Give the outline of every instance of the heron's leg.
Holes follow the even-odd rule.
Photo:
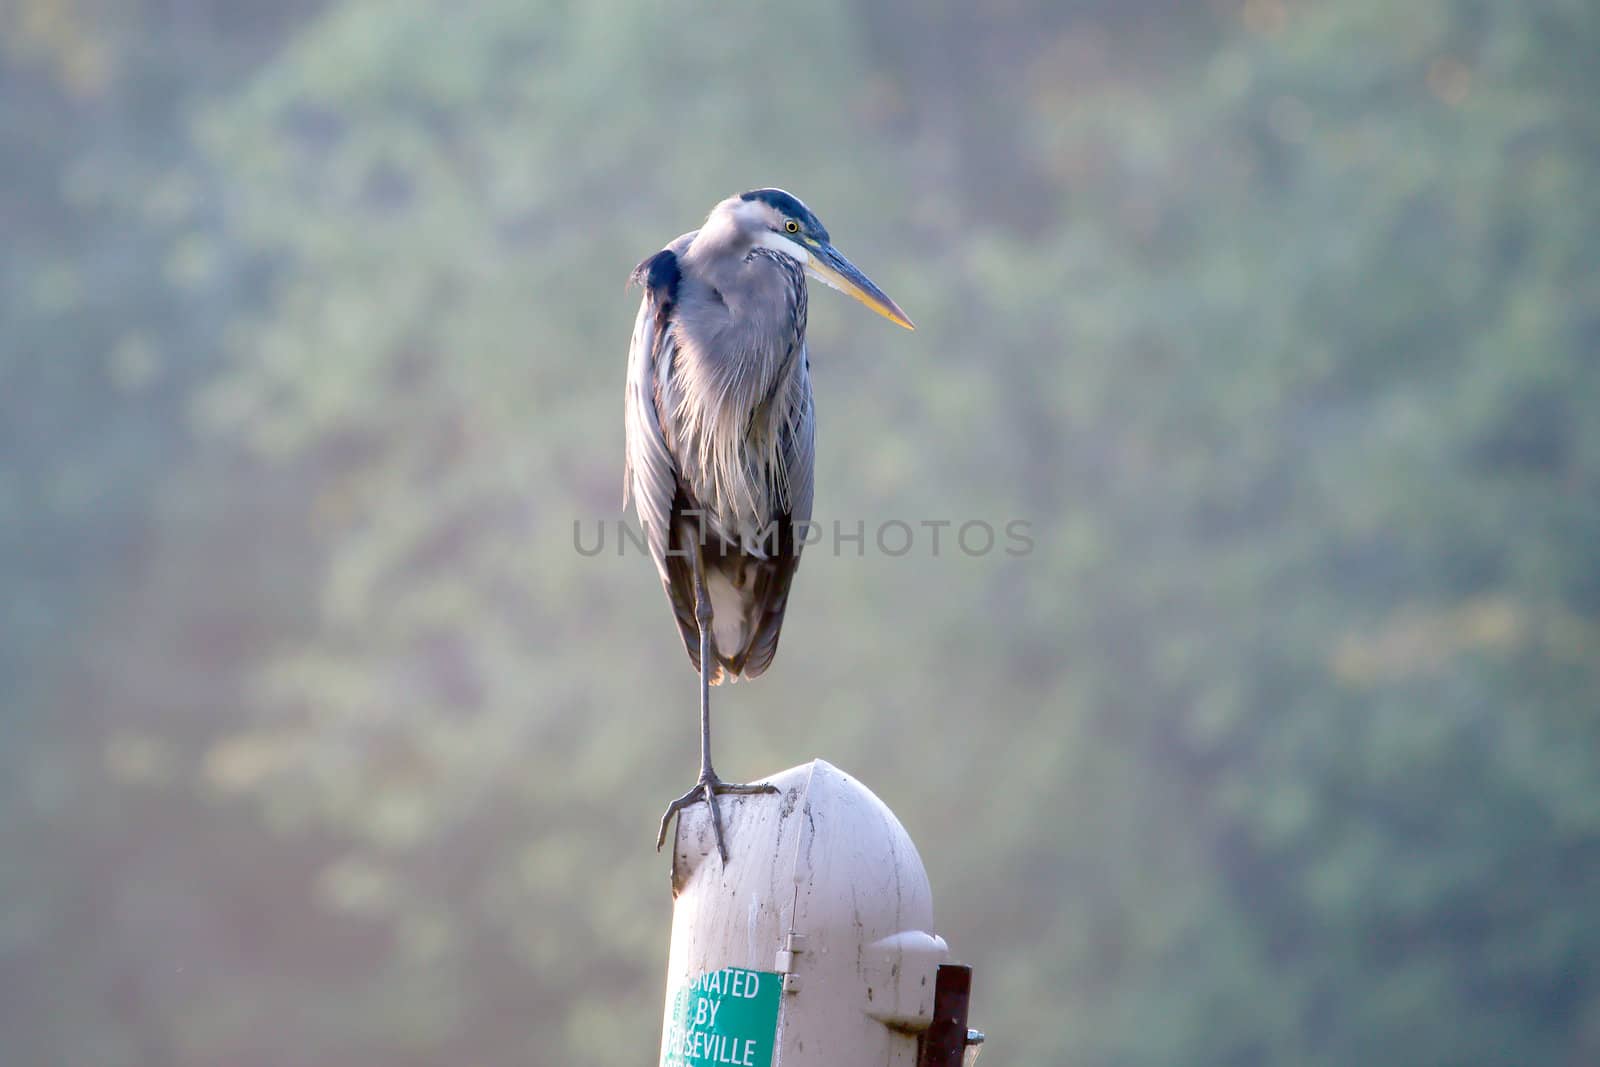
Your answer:
[[[710,810],[714,836],[722,862],[727,865],[728,855],[719,809],[715,801],[716,794],[754,794],[778,791],[769,784],[749,784],[727,783],[717,777],[712,765],[710,751],[710,719],[709,704],[710,682],[714,665],[711,601],[705,584],[702,558],[697,551],[693,556],[696,602],[696,619],[699,632],[701,761],[700,774],[695,786],[671,804],[663,815],[658,832],[657,851],[664,845],[667,828],[673,816],[681,810],[703,798]]]
[[[715,657],[712,626],[713,618],[712,607],[704,576],[704,564],[701,556],[697,551],[694,555],[694,577],[696,601],[696,619],[699,632],[700,716],[701,761],[699,778],[702,783],[716,780],[710,753],[710,681]],[[714,825],[717,825],[716,807],[708,794],[707,802],[711,805]],[[718,839],[721,844],[720,826],[718,827]]]

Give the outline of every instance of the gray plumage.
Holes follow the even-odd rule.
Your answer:
[[[647,287],[635,325],[628,366],[626,481],[693,665],[700,667],[691,552],[699,551],[713,608],[713,685],[728,677],[756,677],[769,666],[775,653],[790,585],[802,549],[793,531],[811,519],[814,463],[814,410],[805,337],[808,297],[803,266],[794,258],[760,243],[760,229],[773,209],[763,202],[731,199],[718,206],[702,229],[680,236],[663,251],[677,260],[676,286],[651,285],[648,259],[635,277]]]
[[[710,755],[709,685],[762,674],[773,661],[813,499],[814,411],[806,339],[808,272],[910,329],[903,311],[834,248],[819,219],[792,195],[776,189],[759,189],[719,202],[700,229],[683,235],[637,266],[631,280],[645,288],[630,346],[625,399],[625,501],[631,496],[690,659],[701,676],[701,772],[696,785],[666,809],[656,844],[660,849],[672,814],[701,799],[708,801],[719,852],[727,855],[714,795],[771,789],[725,783],[714,774]]]

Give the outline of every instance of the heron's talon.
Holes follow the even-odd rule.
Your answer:
[[[725,867],[729,858],[719,809],[714,800],[715,795],[755,795],[780,792],[775,786],[767,783],[727,783],[711,775],[700,779],[692,788],[669,805],[661,819],[656,846],[658,853],[663,846],[671,819],[685,808],[703,800],[709,805],[712,821],[713,833],[722,862]]]

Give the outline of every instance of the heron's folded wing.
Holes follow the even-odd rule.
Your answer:
[[[624,506],[631,497],[636,507],[646,541],[664,583],[669,581],[667,561],[672,508],[677,490],[676,470],[661,426],[657,401],[672,363],[672,313],[678,279],[676,256],[666,249],[640,264],[633,276],[645,289],[634,327],[628,361],[625,401],[625,455]]]
[[[812,516],[814,451],[814,417],[808,393],[806,406],[796,414],[795,421],[785,429],[783,441],[786,468],[790,473],[788,492],[788,510],[780,518],[777,550],[765,559],[749,563],[756,569],[752,585],[755,607],[755,624],[748,643],[734,661],[734,672],[749,678],[757,677],[769,667],[775,656],[786,610],[789,591]]]

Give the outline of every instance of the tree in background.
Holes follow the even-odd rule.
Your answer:
[[[198,426],[125,602],[82,641],[139,650],[106,670],[141,695],[134,718],[62,735],[63,752],[91,752],[101,777],[61,794],[73,855],[48,871],[97,872],[81,907],[106,925],[53,1018],[27,1028],[41,1061],[92,1046],[109,1062],[240,1063],[634,1062],[654,1055],[667,903],[648,832],[693,744],[691,682],[643,558],[578,555],[571,524],[618,514],[620,372],[633,305],[625,273],[731,190],[776,182],[800,193],[921,324],[917,335],[888,337],[821,297],[813,306],[821,520],[1029,519],[1036,547],[1025,559],[878,555],[811,551],[778,663],[763,686],[729,693],[729,766],[758,774],[818,752],[863,776],[903,817],[931,867],[942,931],[979,973],[978,1018],[1003,1059],[1093,1064],[1587,1063],[1600,1049],[1599,838],[1600,468],[1597,235],[1596,15],[1584,4],[1230,5],[1012,3],[980,15],[956,4],[676,8],[395,5],[346,0],[300,22],[290,45],[200,114],[183,177],[218,192],[172,212],[170,231],[252,271],[243,306],[203,290],[178,305],[217,313],[229,364],[182,387]]]
[[[245,510],[238,491],[224,500],[200,490],[186,416],[191,390],[223,366],[224,329],[258,279],[246,248],[229,246],[219,224],[220,177],[205,165],[188,134],[187,117],[210,94],[235,90],[314,5],[298,0],[261,12],[226,3],[97,3],[90,0],[13,0],[0,6],[0,416],[0,755],[0,1028],[6,1035],[6,1063],[170,1063],[177,999],[161,992],[173,970],[148,953],[161,933],[145,920],[155,899],[168,916],[187,910],[182,882],[227,866],[235,854],[220,846],[197,861],[195,825],[225,823],[173,784],[186,775],[172,747],[199,743],[261,648],[243,639],[272,620],[271,592],[201,563],[202,590],[190,590],[191,571],[173,563],[217,531],[216,514]],[[164,511],[184,534],[180,546],[159,527]],[[185,939],[180,922],[165,930],[168,945]],[[129,595],[148,582],[154,601]],[[264,478],[253,486],[264,497],[275,481]],[[180,486],[164,503],[169,478]]]

